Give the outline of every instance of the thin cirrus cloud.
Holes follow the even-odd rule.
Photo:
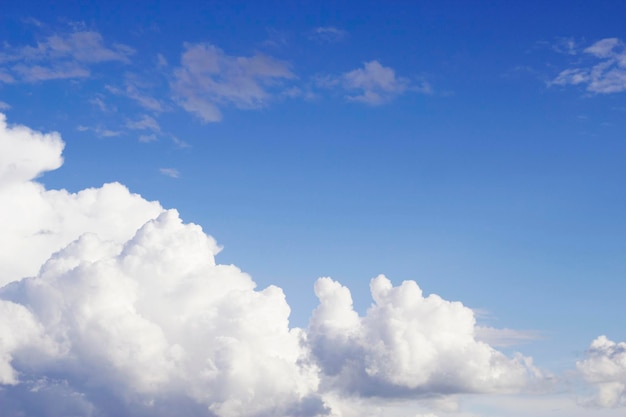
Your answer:
[[[180,66],[174,70],[171,89],[180,106],[199,117],[203,122],[216,122],[222,119],[221,107],[230,106],[241,109],[255,109],[265,107],[272,100],[274,93],[283,90],[285,81],[294,79],[295,75],[291,72],[289,64],[266,55],[258,54],[248,57],[228,55],[218,47],[210,44],[185,44]]]
[[[180,173],[177,169],[173,168],[160,168],[159,170],[161,174],[162,174],[171,178],[175,178],[176,179],[180,177]]]
[[[125,45],[117,44],[109,46],[105,45],[102,35],[94,31],[76,31],[66,34],[49,36],[34,46],[12,47],[6,45],[0,56],[0,64],[4,65],[2,81],[8,82],[19,80],[25,82],[36,82],[57,79],[85,78],[91,76],[90,66],[96,64],[115,61],[126,64],[130,63],[130,58],[134,53],[133,49]]]
[[[320,42],[327,43],[336,43],[344,40],[348,37],[348,32],[342,29],[337,28],[332,26],[325,26],[321,27],[317,27],[313,29],[309,36],[309,39]]]
[[[156,113],[160,113],[166,110],[166,107],[161,100],[158,99],[143,91],[131,80],[127,79],[123,88],[110,85],[106,85],[105,88],[111,94],[125,97],[136,102],[141,107],[146,110],[149,110]]]
[[[353,308],[349,289],[330,278],[320,278],[314,285],[319,302],[306,329],[289,326],[290,307],[282,290],[274,285],[259,290],[250,276],[233,265],[220,265],[214,260],[221,247],[197,225],[183,223],[176,210],[167,210],[115,183],[71,193],[64,190],[48,190],[34,178],[62,165],[63,142],[58,134],[43,134],[22,126],[8,126],[3,115],[0,121],[0,247],[0,331],[0,400],[7,415],[37,415],[37,409],[58,415],[141,416],[169,416],[180,410],[197,417],[349,416],[348,404],[384,397],[424,402],[462,394],[513,393],[523,391],[529,382],[543,377],[528,358],[521,355],[508,356],[477,338],[474,312],[459,302],[451,302],[434,295],[425,296],[413,280],[394,286],[384,275],[373,279],[370,286],[374,303],[362,317]]]
[[[548,85],[578,85],[585,86],[586,90],[592,93],[604,94],[617,93],[626,91],[626,49],[624,44],[619,38],[605,38],[591,45],[583,50],[584,58],[594,62],[584,66],[577,65],[574,67],[566,69],[560,72],[557,77],[552,80]]]

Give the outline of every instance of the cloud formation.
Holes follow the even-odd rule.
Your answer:
[[[577,362],[577,368],[582,374],[586,381],[593,385],[597,389],[597,393],[593,398],[584,402],[588,405],[603,407],[613,407],[626,406],[626,342],[617,343],[610,340],[605,336],[600,336],[593,341],[586,353],[585,358],[581,361]]]
[[[290,308],[280,287],[257,288],[250,276],[233,265],[220,265],[214,260],[221,247],[197,225],[183,223],[176,210],[164,210],[157,202],[149,202],[116,183],[72,193],[62,190],[47,190],[34,179],[46,171],[61,167],[63,142],[57,133],[43,134],[22,126],[7,126],[3,115],[0,124],[0,273],[0,402],[6,415],[76,415],[146,417],[179,414],[202,417],[351,416],[350,405],[374,398],[412,398],[427,402],[459,393],[513,392],[522,389],[527,380],[539,374],[529,359],[520,355],[510,358],[478,339],[473,311],[458,302],[446,301],[436,295],[424,296],[415,281],[406,281],[395,288],[383,275],[371,280],[374,303],[363,318],[353,310],[350,290],[329,278],[319,278],[314,287],[320,303],[312,315],[308,329],[289,327]]]
[[[332,26],[324,26],[322,27],[317,27],[313,30],[309,36],[309,39],[320,42],[329,43],[335,43],[339,42],[343,40],[348,36],[348,32],[342,29],[337,28]]]
[[[271,100],[274,90],[281,90],[283,81],[295,78],[287,63],[262,54],[256,54],[250,57],[240,57],[227,55],[222,50],[211,44],[185,44],[180,66],[174,70],[174,79],[171,85],[173,93],[181,106],[186,110],[195,114],[205,122],[218,122],[222,117],[220,106],[233,106],[240,109],[251,109],[264,107]]]
[[[89,188],[76,193],[70,193],[65,190],[48,190],[33,180],[45,172],[59,168],[63,160],[61,154],[64,144],[57,133],[43,134],[22,126],[8,126],[4,115],[0,115],[0,202],[0,229],[0,286],[24,277],[36,275],[40,267],[55,252],[61,249],[84,233],[93,233],[105,239],[120,242],[128,240],[140,226],[163,211],[162,207],[156,202],[148,202],[118,183],[107,184],[100,188]]]
[[[3,81],[10,82],[16,79],[26,82],[35,82],[56,79],[83,78],[90,76],[90,65],[107,62],[115,61],[123,63],[129,63],[134,50],[126,45],[117,44],[110,46],[105,45],[100,33],[93,31],[76,31],[66,34],[57,34],[47,37],[42,41],[37,42],[36,46],[6,47],[0,55],[0,64],[5,64]]]
[[[391,101],[395,98],[405,93],[410,91],[427,94],[432,93],[432,87],[428,83],[424,81],[418,84],[412,83],[410,79],[403,77],[398,77],[394,69],[390,67],[386,67],[374,60],[363,64],[363,67],[345,73],[339,76],[326,76],[318,77],[316,81],[317,85],[322,88],[337,89],[345,93],[345,98],[347,101],[358,102],[373,106],[385,104]]]
[[[550,85],[583,85],[588,92],[603,94],[616,93],[626,91],[626,49],[623,42],[616,38],[606,38],[597,42],[583,50],[586,58],[592,59],[595,63],[591,65],[582,66],[578,66],[561,71],[557,77],[551,81]]]
[[[180,177],[180,173],[177,169],[173,168],[160,168],[159,170],[161,174],[168,176],[172,178],[178,178]]]
[[[528,358],[521,357],[509,358],[475,338],[476,327],[473,312],[459,302],[446,301],[434,294],[425,297],[415,281],[406,281],[394,288],[388,278],[382,275],[371,280],[370,287],[374,303],[362,318],[353,310],[350,290],[329,278],[320,278],[315,285],[315,292],[321,303],[313,313],[309,330],[309,336],[312,349],[332,387],[366,396],[402,397],[412,395],[451,394],[469,392],[499,392],[514,391],[524,386],[528,378],[539,374]]]

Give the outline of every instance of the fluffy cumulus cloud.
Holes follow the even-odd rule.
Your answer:
[[[130,57],[134,52],[132,48],[120,44],[109,46],[105,45],[102,36],[98,32],[86,30],[78,30],[70,33],[50,35],[33,46],[12,47],[6,46],[0,54],[0,65],[4,66],[4,76],[0,78],[6,82],[10,82],[16,79],[27,82],[34,82],[55,79],[84,78],[90,75],[90,65],[113,61],[128,63]]]
[[[379,396],[402,397],[412,395],[448,394],[474,392],[499,392],[514,391],[525,385],[527,378],[539,376],[530,359],[519,356],[511,359],[475,338],[476,327],[473,312],[459,302],[447,301],[434,294],[425,297],[415,281],[406,281],[395,288],[386,277],[381,275],[371,281],[370,287],[374,303],[363,318],[353,310],[350,291],[332,279],[322,278],[315,283],[315,292],[321,302],[311,318],[309,334],[312,350],[331,386],[346,392],[355,392],[365,396]]]
[[[601,407],[613,407],[626,406],[626,342],[617,343],[604,336],[600,336],[592,342],[586,353],[586,357],[577,363],[577,367],[587,381],[593,385],[597,390],[596,395],[591,399],[584,401],[588,405],[593,405]]]
[[[58,133],[42,134],[23,126],[8,126],[4,115],[0,115],[0,202],[0,228],[0,285],[25,277],[37,274],[39,268],[52,254],[87,232],[94,233],[106,240],[123,242],[132,237],[137,228],[164,210],[157,202],[149,202],[137,195],[129,192],[127,188],[117,183],[108,184],[100,188],[85,189],[77,193],[70,193],[64,190],[47,190],[33,179],[46,171],[58,168],[62,163],[61,153],[64,145]]]
[[[283,82],[295,77],[287,63],[259,53],[249,57],[227,55],[222,50],[211,44],[186,44],[181,59],[181,66],[174,70],[174,79],[171,86],[173,93],[181,106],[188,111],[194,113],[206,122],[216,122],[222,119],[220,107],[230,105],[240,109],[250,109],[263,107],[270,101],[275,91],[284,89]]]
[[[22,126],[9,126],[2,117],[0,127],[0,291],[0,401],[5,415],[38,416],[66,415],[143,417],[180,415],[204,417],[271,416],[354,416],[354,410],[371,410],[358,415],[385,415],[386,407],[368,408],[381,398],[418,399],[413,415],[432,416],[431,410],[454,410],[454,394],[516,391],[537,371],[523,356],[508,357],[477,338],[473,312],[458,302],[449,302],[435,295],[424,296],[415,282],[409,280],[394,288],[383,275],[371,280],[374,303],[364,317],[354,311],[349,289],[328,278],[320,278],[314,288],[320,300],[307,329],[289,327],[290,308],[280,287],[257,288],[250,276],[233,265],[221,265],[214,261],[220,246],[197,225],[183,223],[175,210],[167,210],[132,193],[118,183],[76,192],[46,189],[35,179],[45,171],[60,167],[63,143],[58,134],[43,134]],[[393,415],[401,415],[400,410],[387,409]],[[431,407],[434,398],[439,398],[438,406]]]
[[[281,289],[272,286],[258,292],[252,279],[233,265],[216,265],[214,256],[220,249],[197,225],[183,224],[175,211],[164,211],[159,205],[132,194],[118,183],[76,193],[46,190],[32,179],[43,171],[59,167],[63,144],[57,134],[43,135],[24,127],[2,125],[0,145],[13,153],[2,153],[2,255],[0,269],[5,285],[0,291],[0,369],[0,401],[16,416],[36,404],[55,410],[54,400],[66,403],[63,414],[78,410],[97,410],[96,415],[171,415],[173,409],[189,408],[191,415],[216,416],[311,415],[326,412],[322,402],[315,394],[318,382],[316,365],[307,360],[304,331],[288,327],[289,308]]]
[[[585,86],[587,91],[594,93],[601,93],[606,94],[626,91],[626,49],[623,42],[616,38],[607,38],[599,41],[588,47],[583,50],[586,59],[594,61],[588,65],[572,67],[561,71],[555,79],[551,81],[551,85],[581,85]]]

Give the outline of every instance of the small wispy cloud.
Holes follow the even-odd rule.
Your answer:
[[[313,30],[309,36],[309,39],[320,42],[329,43],[336,43],[345,40],[348,35],[348,31],[331,26],[326,26],[322,27],[317,27]]]
[[[8,84],[14,83],[16,81],[14,77],[5,70],[1,69],[0,70],[0,82]]]
[[[154,134],[149,134],[147,135],[140,135],[138,139],[140,143],[148,143],[153,142],[158,140],[156,135]]]
[[[0,63],[5,63],[9,69],[11,73],[4,76],[5,83],[9,77],[29,83],[57,79],[84,78],[91,76],[90,65],[114,61],[126,64],[130,62],[130,56],[134,54],[134,50],[126,45],[118,44],[107,46],[101,34],[94,31],[80,30],[67,33],[49,36],[37,42],[35,46],[30,45],[18,47],[6,46],[0,55]]]
[[[578,54],[579,50],[579,45],[577,41],[573,38],[559,38],[554,42],[550,44],[550,45],[554,51],[563,54],[570,55],[574,55]]]
[[[89,103],[95,106],[101,110],[103,112],[116,112],[117,108],[115,106],[107,105],[100,94],[98,96],[90,100],[89,99]]]
[[[390,67],[386,67],[376,60],[365,62],[362,67],[345,73],[339,76],[318,76],[315,82],[318,87],[330,89],[339,89],[345,92],[345,99],[349,101],[362,103],[373,106],[381,105],[389,102],[400,95],[410,91],[427,94],[431,94],[433,90],[429,83],[425,81],[417,83],[412,82],[409,78],[397,76],[395,70]]]
[[[155,132],[160,132],[160,127],[157,121],[153,118],[147,115],[143,115],[139,120],[134,121],[128,120],[126,125],[129,129],[136,130],[151,130]]]
[[[144,109],[160,113],[164,111],[165,107],[161,101],[140,90],[136,85],[129,81],[127,81],[123,89],[110,85],[106,85],[105,89],[112,94],[120,96],[126,97],[138,103]]]
[[[8,103],[1,101],[0,102],[0,110],[2,111],[9,110],[11,107]]]
[[[180,173],[177,169],[173,168],[160,168],[159,170],[161,174],[162,174],[169,177],[174,178],[176,179],[180,177]]]
[[[558,85],[562,86],[571,85],[581,85],[585,86],[586,90],[592,93],[606,94],[615,93],[626,91],[626,49],[624,44],[619,38],[605,38],[589,46],[583,50],[584,58],[595,60],[595,63],[582,66],[577,65],[561,71],[548,85]]]
[[[119,136],[123,134],[123,132],[108,129],[97,126],[95,127],[91,127],[82,125],[78,125],[76,129],[81,132],[93,132],[96,136],[101,137],[115,137]]]
[[[287,63],[263,54],[256,54],[249,57],[228,55],[216,46],[209,44],[186,44],[181,59],[181,66],[175,69],[171,88],[175,98],[184,109],[199,116],[204,122],[216,122],[221,120],[222,116],[220,108],[224,106],[233,106],[240,109],[258,109],[267,105],[278,91],[283,90],[282,81],[295,78]]]

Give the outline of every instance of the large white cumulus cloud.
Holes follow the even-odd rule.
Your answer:
[[[59,167],[62,163],[61,153],[64,145],[58,133],[42,134],[23,126],[8,126],[4,115],[0,114],[0,203],[0,285],[37,273],[39,268],[52,254],[87,232],[96,233],[104,239],[121,243],[129,239],[141,225],[159,215],[163,210],[159,203],[146,201],[138,195],[130,193],[126,187],[117,183],[107,184],[100,188],[87,189],[75,194],[62,190],[47,190],[33,179],[45,172]]]
[[[396,288],[382,275],[370,283],[374,303],[363,318],[354,311],[349,290],[329,278],[321,278],[314,286],[321,303],[312,316],[308,330],[289,327],[290,308],[281,289],[272,285],[259,291],[251,277],[233,265],[220,265],[214,261],[220,247],[199,226],[182,222],[176,210],[165,210],[156,202],[149,202],[116,183],[72,193],[62,190],[48,190],[35,180],[41,173],[61,166],[63,143],[57,134],[42,134],[22,126],[8,126],[0,116],[0,402],[6,415],[31,416],[153,417],[179,415],[205,417],[350,415],[347,397],[422,397],[471,392],[507,392],[521,388],[535,370],[527,357],[510,358],[477,339],[473,312],[458,302],[449,302],[433,294],[425,298],[416,283],[408,280]]]
[[[311,319],[309,336],[312,348],[332,386],[370,396],[403,396],[419,394],[512,391],[524,386],[529,376],[539,375],[529,359],[521,356],[511,359],[475,338],[475,320],[472,310],[457,302],[446,301],[434,294],[425,298],[415,281],[405,281],[395,288],[385,276],[381,275],[372,280],[370,285],[374,303],[362,318],[353,309],[349,290],[329,278],[320,278],[314,288],[320,302]]]
[[[591,399],[586,401],[586,405],[593,405],[601,407],[611,407],[626,406],[626,342],[622,342],[618,343],[610,340],[605,336],[600,336],[593,341],[586,353],[586,357],[577,363],[577,367],[587,381],[597,388],[597,394]]]
[[[16,303],[15,308],[26,307],[33,315],[22,319],[24,327],[41,332],[54,344],[54,349],[36,352],[37,362],[21,356],[23,350],[13,349],[13,367],[26,377],[54,374],[69,382],[72,388],[91,397],[91,390],[108,390],[115,399],[132,393],[148,404],[156,398],[189,398],[219,416],[269,415],[286,413],[285,407],[297,405],[318,387],[315,367],[299,365],[306,357],[301,345],[304,337],[300,329],[289,329],[288,318],[290,310],[280,289],[272,286],[258,292],[249,276],[233,266],[215,264],[213,256],[217,251],[216,243],[197,226],[183,224],[175,211],[167,211],[144,225],[131,240],[122,245],[86,234],[50,258],[37,276],[5,287],[1,296]],[[17,311],[7,319],[24,316],[24,311]],[[36,341],[27,350],[37,350],[40,343]],[[4,382],[14,382],[14,372]]]

